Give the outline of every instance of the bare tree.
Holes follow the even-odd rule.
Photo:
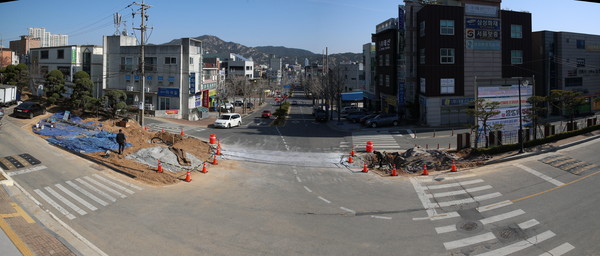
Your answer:
[[[501,113],[497,110],[501,104],[498,102],[494,102],[486,101],[482,98],[474,100],[474,109],[468,109],[467,113],[473,116],[477,123],[471,128],[475,129],[476,134],[476,138],[479,138],[479,128],[483,128],[483,134],[485,138],[485,142],[486,148],[489,147],[489,141],[486,135],[488,130],[500,129],[504,126],[501,124],[489,125],[488,122],[490,118]],[[474,146],[477,147],[477,141]]]
[[[336,66],[328,72],[329,83],[327,89],[329,95],[332,103],[336,101],[337,107],[337,113],[338,123],[341,119],[341,93],[342,93],[347,79],[342,71],[340,66]]]

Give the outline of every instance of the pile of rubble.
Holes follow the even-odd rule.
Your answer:
[[[450,170],[454,160],[457,168],[461,169],[475,167],[483,164],[483,161],[477,160],[467,160],[455,154],[442,150],[434,150],[424,149],[420,147],[413,147],[402,153],[394,152],[383,152],[375,151],[371,154],[364,155],[365,160],[370,168],[378,169],[379,171],[387,174],[391,172],[392,167],[395,165],[398,171],[404,171],[408,173],[420,173],[423,169],[424,165],[426,164],[429,171],[437,171]]]

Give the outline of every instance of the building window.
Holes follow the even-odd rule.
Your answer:
[[[145,57],[144,60],[144,65],[145,71],[157,71],[157,57]]]
[[[40,58],[43,59],[47,59],[49,58],[49,54],[48,50],[44,50],[40,52],[41,56]]]
[[[176,58],[172,57],[165,57],[165,65],[177,64]]]
[[[189,60],[189,64],[192,65],[194,64],[194,60],[193,57],[190,57]]]
[[[64,50],[62,49],[58,50],[57,51],[57,59],[64,59]]]
[[[454,20],[440,20],[440,35],[454,35]]]
[[[426,63],[425,48],[421,48],[423,49],[419,49],[419,64],[424,64]]]
[[[585,49],[585,40],[578,40],[576,41],[577,49]]]
[[[385,56],[385,66],[390,66],[390,56],[391,55],[387,54]]]
[[[452,78],[445,78],[440,79],[440,93],[443,94],[454,94],[455,92],[455,80]]]
[[[519,50],[512,50],[511,53],[511,64],[523,64],[523,51]]]
[[[422,37],[426,36],[425,35],[425,21],[421,21],[423,22],[420,22],[419,27],[419,35]]]
[[[132,71],[133,69],[133,57],[121,57],[121,71]]]
[[[420,91],[421,93],[425,93],[426,91],[426,78],[420,78]]]
[[[511,38],[522,38],[522,25],[517,25],[511,24]]]
[[[570,78],[565,78],[565,87],[579,87],[583,85],[582,77],[574,77]]]
[[[585,59],[583,58],[577,58],[577,67],[585,67]]]
[[[381,86],[381,88],[384,84],[384,79],[385,81],[384,75],[379,75],[378,79],[379,81],[379,86]]]
[[[455,50],[452,48],[444,48],[440,49],[440,63],[443,64],[454,64],[455,60]]]
[[[386,87],[390,87],[390,75],[386,75],[385,78],[385,85]]]

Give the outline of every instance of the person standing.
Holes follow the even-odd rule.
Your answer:
[[[123,150],[124,150],[126,138],[124,134],[121,129],[119,129],[119,133],[116,136],[116,140],[119,146],[118,154],[122,154]]]

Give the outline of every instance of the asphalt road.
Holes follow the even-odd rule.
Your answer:
[[[38,168],[27,167],[8,171],[15,173],[12,177],[27,194],[19,196],[19,201],[28,211],[82,254],[135,255],[380,255],[486,255],[598,255],[600,231],[597,219],[600,163],[595,153],[600,150],[597,140],[558,151],[453,174],[439,173],[426,177],[382,177],[374,173],[359,173],[360,166],[347,167],[340,163],[341,153],[358,138],[357,134],[338,132],[324,124],[312,122],[308,100],[297,98],[298,105],[292,107],[290,118],[284,127],[267,126],[265,119],[246,117],[244,127],[218,130],[218,137],[225,146],[225,155],[218,168],[210,168],[207,174],[194,173],[192,182],[163,187],[153,187],[138,183],[49,145],[43,140],[20,128],[24,120],[11,120],[11,124],[3,126],[0,136],[0,157],[29,154],[39,160]],[[189,131],[191,135],[206,138],[216,130],[209,128]],[[31,198],[40,202],[40,207],[31,202]]]

